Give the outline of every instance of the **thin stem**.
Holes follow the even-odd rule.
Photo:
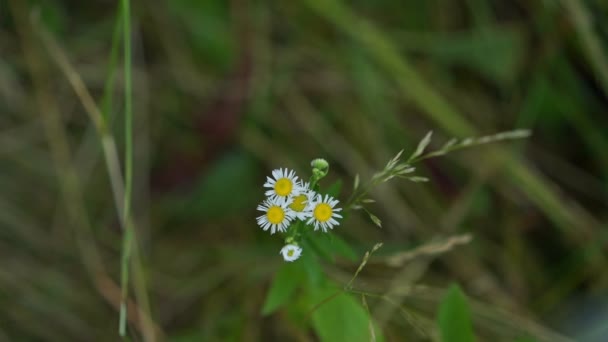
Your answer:
[[[130,0],[121,0],[123,35],[124,61],[124,75],[125,83],[124,87],[125,107],[124,109],[125,121],[125,187],[123,205],[123,222],[130,222],[131,197],[132,187],[132,153],[133,145],[132,128],[133,124],[132,101],[132,81],[131,77],[132,71],[131,48]],[[123,233],[122,255],[121,262],[121,300],[119,320],[119,335],[124,338],[126,334],[126,323],[127,309],[126,302],[128,297],[129,279],[129,263],[134,235],[133,227],[129,224],[127,224]]]
[[[125,196],[124,204],[125,208],[123,213],[126,222],[130,215],[132,184],[132,173],[133,145],[132,128],[133,124],[132,101],[132,73],[131,40],[130,9],[130,0],[122,0],[123,22],[124,69],[125,87],[124,86],[125,106]]]
[[[374,246],[371,251],[366,252],[364,256],[362,261],[357,270],[349,282],[345,285],[345,289],[347,289],[347,290],[352,288],[352,284],[362,270],[366,265],[368,261],[372,254],[382,246],[382,243],[378,243],[374,245]]]
[[[376,179],[373,179],[364,185],[359,187],[362,191],[352,193],[350,198],[347,201],[345,207],[350,208],[356,204],[366,195],[371,191],[373,187],[380,183],[380,181]]]
[[[34,20],[34,26],[42,41],[53,59],[64,73],[93,123],[102,142],[102,148],[118,215],[123,231],[123,259],[121,265],[121,296],[119,305],[120,315],[119,331],[125,334],[127,320],[134,320],[133,316],[127,315],[128,286],[129,272],[128,264],[130,259],[135,272],[134,283],[140,307],[137,314],[140,323],[138,327],[144,336],[144,340],[151,341],[155,339],[155,333],[161,331],[154,324],[150,317],[149,302],[145,293],[144,277],[137,275],[142,274],[140,258],[130,258],[131,253],[137,256],[134,222],[130,217],[124,214],[126,196],[121,171],[120,161],[115,141],[110,128],[108,114],[111,107],[111,97],[109,97],[113,90],[113,71],[116,67],[116,61],[111,60],[109,73],[104,90],[104,114],[99,108],[82,80],[52,35],[50,34]],[[114,50],[118,49],[120,37],[119,23],[116,24],[113,39],[113,50],[111,59],[117,54]],[[85,259],[88,260],[87,256],[95,252],[95,248],[84,248]],[[120,10],[117,22],[121,22],[123,12]],[[69,203],[82,203],[82,200],[70,200]],[[77,176],[70,176],[66,179],[75,180]],[[62,147],[62,155],[66,154]],[[78,226],[86,226],[84,223]],[[61,174],[67,173],[62,170]]]
[[[312,316],[315,311],[325,304],[329,302],[334,299],[341,294],[342,294],[346,291],[344,289],[340,289],[331,295],[327,297],[320,302],[315,305],[312,309],[311,308],[306,316],[305,322],[306,321],[308,321]]]
[[[102,109],[104,118],[107,123],[111,122],[111,116],[110,114],[112,109],[115,80],[116,71],[118,62],[119,54],[118,55],[121,40],[122,28],[122,16],[117,16],[115,23],[112,37],[112,41],[108,71],[108,76],[104,87],[104,91],[102,101]]]

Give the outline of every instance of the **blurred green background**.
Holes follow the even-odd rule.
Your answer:
[[[519,128],[532,129],[532,138],[470,149],[419,164],[418,174],[431,178],[429,184],[394,180],[374,191],[372,210],[384,223],[379,229],[364,214],[354,213],[334,232],[353,246],[358,258],[323,262],[326,275],[340,284],[348,282],[364,253],[377,242],[385,242],[358,279],[357,287],[376,293],[389,293],[411,286],[425,286],[421,291],[400,292],[394,298],[405,314],[378,301],[369,301],[371,311],[389,341],[429,339],[406,314],[413,311],[421,322],[434,321],[440,292],[456,281],[470,297],[473,323],[479,340],[511,341],[529,335],[538,340],[554,340],[551,330],[581,341],[608,340],[608,208],[608,6],[605,2],[573,0],[493,1],[354,1],[318,0],[290,1],[204,0],[132,1],[134,130],[133,208],[148,303],[132,298],[144,312],[150,310],[157,339],[181,341],[226,341],[319,340],[314,330],[284,309],[265,316],[260,313],[271,280],[283,263],[278,253],[283,241],[262,231],[255,224],[256,206],[263,198],[262,183],[273,168],[290,167],[307,178],[311,159],[324,156],[332,166],[325,187],[342,178],[341,201],[348,199],[356,173],[366,180],[400,150],[412,151],[428,130],[434,131],[432,149],[452,138],[484,135]],[[120,282],[121,230],[99,136],[69,78],[80,78],[105,116],[120,152],[124,150],[122,42],[115,38],[118,4],[110,0],[78,1],[0,0],[0,316],[0,341],[117,341]],[[461,233],[470,233],[474,240],[445,253],[392,267],[387,261],[394,254]],[[130,307],[130,339],[142,340],[142,326],[135,306]],[[297,292],[292,299],[303,315],[317,303],[299,303]]]

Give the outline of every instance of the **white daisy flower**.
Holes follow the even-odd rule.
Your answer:
[[[309,183],[299,182],[300,194],[293,196],[289,207],[294,213],[297,218],[303,221],[309,219],[312,215],[312,209],[311,205],[317,193],[309,189]]]
[[[290,244],[288,244],[283,247],[280,252],[282,255],[285,261],[290,262],[292,262],[296,260],[300,257],[302,252],[302,248],[296,245]]]
[[[290,196],[298,195],[301,190],[300,186],[298,182],[298,178],[295,174],[295,171],[286,169],[280,169],[280,168],[272,171],[273,178],[267,177],[267,182],[263,186],[271,189],[266,191],[265,195],[270,198],[281,198],[286,199]]]
[[[264,215],[257,217],[257,224],[265,231],[270,228],[271,235],[277,231],[285,232],[289,226],[291,222],[295,217],[293,211],[288,207],[289,203],[287,200],[278,198],[276,199],[267,199],[259,205],[258,204],[257,210],[264,212]]]
[[[335,205],[339,203],[339,201],[326,194],[324,199],[320,193],[315,199],[311,205],[312,216],[306,223],[309,224],[314,223],[314,228],[315,232],[320,227],[325,233],[329,229],[333,229],[334,226],[339,225],[339,222],[335,219],[343,217],[337,213],[343,209],[339,208],[335,208]]]

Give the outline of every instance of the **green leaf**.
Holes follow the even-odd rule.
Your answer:
[[[335,234],[328,232],[328,233],[320,235],[316,237],[311,241],[317,249],[321,250],[321,254],[328,257],[329,259],[333,261],[333,255],[340,255],[346,258],[351,261],[357,261],[357,255],[347,242],[345,242],[342,238]]]
[[[441,302],[438,315],[438,323],[442,342],[474,342],[475,338],[466,297],[457,284],[452,285],[444,296]]]
[[[301,260],[307,277],[309,287],[318,287],[324,277],[323,269],[319,262],[319,261],[314,252],[315,250],[307,238],[304,238],[301,243],[301,246],[303,249],[302,255],[299,260]]]
[[[332,245],[337,254],[342,256],[353,262],[357,260],[358,256],[351,246],[339,236],[336,234],[330,234],[331,240]]]
[[[208,170],[198,183],[193,185],[188,197],[181,194],[175,197],[168,197],[166,206],[172,211],[171,215],[184,218],[191,217],[216,219],[240,215],[244,209],[249,208],[261,198],[260,191],[260,179],[264,179],[257,175],[254,161],[247,153],[236,151],[225,155],[210,166]]]
[[[323,242],[326,238],[322,236],[318,236],[310,237],[312,236],[307,236],[303,239],[310,248],[310,252],[315,254],[319,257],[325,260],[334,262],[333,254],[333,250],[327,246],[327,244]]]
[[[312,303],[320,304],[312,314],[312,320],[313,328],[321,341],[327,341],[332,342],[337,341],[362,342],[366,342],[370,341],[371,335],[369,327],[370,322],[370,318],[360,302],[347,293],[339,293],[343,290],[334,285],[326,284],[322,288],[318,289],[312,294],[311,299]],[[382,331],[374,324],[374,330],[376,341],[384,341]]]
[[[298,263],[285,263],[277,273],[274,278],[262,309],[262,314],[265,315],[271,314],[279,308],[289,300],[303,279],[303,271]]]
[[[339,195],[341,191],[342,185],[342,181],[343,180],[339,179],[330,186],[329,186],[325,192],[327,194],[335,198],[337,198]]]

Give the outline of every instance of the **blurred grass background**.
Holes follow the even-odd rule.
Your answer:
[[[481,340],[511,341],[525,333],[550,341],[552,334],[532,321],[580,341],[605,341],[608,331],[607,197],[608,193],[608,51],[608,6],[602,1],[438,1],[364,1],[308,0],[296,2],[184,0],[147,2],[136,0],[132,2],[134,127],[133,210],[151,314],[158,338],[180,341],[217,340],[317,340],[310,328],[296,324],[284,310],[266,317],[259,314],[269,283],[281,263],[281,239],[263,232],[255,225],[256,205],[263,199],[262,184],[272,168],[290,167],[306,178],[311,158],[324,157],[332,164],[325,186],[343,178],[341,200],[347,200],[356,173],[365,181],[401,148],[411,151],[428,130],[433,130],[435,148],[452,137],[482,135],[518,128],[531,128],[535,134],[525,141],[481,147],[424,162],[418,170],[432,181],[424,184],[394,181],[375,190],[373,212],[384,221],[380,230],[364,215],[354,214],[336,230],[361,256],[378,240],[385,244],[359,278],[359,287],[379,293],[394,292],[401,306],[433,321],[438,294],[453,281],[459,282],[472,299],[473,321]],[[120,294],[120,224],[99,136],[69,78],[77,76],[101,109],[120,152],[124,150],[123,75],[117,22],[118,4],[106,0],[84,1],[0,0],[0,290],[0,340],[116,340]],[[384,258],[457,233],[471,233],[474,241],[436,258],[426,258],[395,267]],[[387,340],[426,340],[402,317],[380,303],[370,302],[372,314],[382,324]],[[359,263],[340,259],[325,266],[328,276],[346,284]],[[130,331],[135,341],[144,329],[132,301]],[[74,74],[67,72],[52,46],[62,53]],[[425,285],[420,291],[398,292],[413,285]]]

